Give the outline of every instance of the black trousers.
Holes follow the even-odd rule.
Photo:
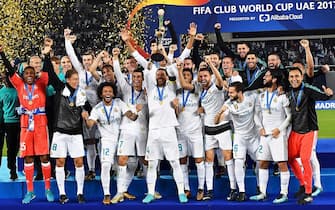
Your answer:
[[[19,122],[17,123],[6,123],[4,124],[6,136],[7,152],[7,166],[9,170],[15,172],[16,170],[16,158],[19,150],[20,140],[20,126]]]

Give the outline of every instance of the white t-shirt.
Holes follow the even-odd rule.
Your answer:
[[[280,128],[283,122],[285,121],[286,117],[285,107],[289,109],[289,101],[286,95],[284,94],[278,96],[277,91],[271,92],[265,91],[258,95],[258,100],[256,104],[260,106],[262,117],[262,124],[266,132],[267,133],[271,133],[272,130],[276,128]],[[270,104],[270,112],[268,107]],[[286,129],[283,131],[286,132]]]
[[[207,126],[212,126],[212,127],[227,123],[229,121],[222,121],[218,124],[215,124],[214,121],[215,117],[219,112],[224,102],[222,95],[223,91],[218,89],[214,82],[212,82],[212,84],[208,90],[203,90],[200,84],[197,81],[195,87],[198,92],[199,90],[199,95],[201,103],[201,105],[204,109],[205,113],[204,118],[204,125]]]
[[[120,125],[122,116],[125,112],[129,110],[125,103],[119,99],[117,98],[113,100],[112,105],[106,106],[104,106],[103,102],[98,103],[96,106],[94,106],[91,112],[89,119],[93,120],[97,122],[98,122],[98,128],[103,138],[108,138],[112,136],[118,136],[119,134]],[[108,121],[108,116],[110,113],[109,119]]]
[[[146,93],[144,90],[140,91],[136,91],[126,80],[123,75],[121,71],[119,61],[114,60],[113,63],[114,72],[118,82],[118,86],[119,86],[122,93],[122,99],[130,110],[135,113],[136,111],[136,104],[142,104],[143,106],[142,110],[138,113],[138,118],[134,121],[133,121],[126,117],[123,117],[122,120],[121,124],[120,129],[124,130],[128,130],[135,133],[146,131],[148,128],[148,105]]]
[[[257,95],[255,94],[244,94],[244,98],[242,102],[232,101],[230,99],[225,102],[225,106],[227,106],[229,111],[229,114],[233,122],[234,126],[235,133],[237,133],[243,135],[250,135],[250,136],[256,133],[258,133],[254,120],[255,108],[256,99]]]
[[[179,101],[179,106],[181,111],[178,116],[178,121],[180,125],[178,128],[181,132],[188,132],[201,129],[202,127],[202,123],[200,115],[197,112],[199,105],[199,95],[195,90],[192,94],[192,92],[188,90],[184,90],[184,91],[180,90],[180,93],[178,93],[177,97]]]

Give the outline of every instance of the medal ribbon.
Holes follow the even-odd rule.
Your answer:
[[[271,104],[273,99],[276,94],[277,96],[277,91],[274,91],[271,96],[270,101],[269,98],[269,91],[266,91],[266,107],[270,112],[271,106]]]
[[[296,106],[296,110],[300,108],[299,107],[301,103],[302,96],[304,87],[304,83],[302,83],[302,84],[299,91],[297,98],[297,99],[295,98],[293,90],[291,90],[291,95],[296,105],[295,108]]]
[[[163,102],[161,101],[163,101],[164,91],[164,87],[163,87],[161,92],[158,86],[157,87],[158,94],[159,98],[159,101]]]
[[[24,86],[25,84],[25,89],[28,96],[28,100],[31,101],[33,100],[34,90],[34,88],[35,84],[30,85],[32,86],[31,91],[29,89],[28,84],[25,83]]]
[[[142,92],[142,88],[141,90],[137,96],[136,97],[135,99],[135,91],[133,87],[132,88],[132,100],[131,101],[132,105],[136,104],[138,99],[140,96]]]
[[[104,111],[108,124],[110,124],[110,118],[112,111],[114,103],[114,99],[112,102],[112,104],[110,108],[109,113],[104,103],[103,104]]]
[[[74,104],[75,99],[78,92],[78,89],[80,88],[77,87],[72,96],[70,94],[69,99],[70,103],[73,103]]]
[[[90,77],[88,77],[88,73],[86,71],[85,74],[85,80],[86,86],[90,86],[89,85],[92,81],[92,76]]]
[[[187,94],[185,99],[184,94],[185,96],[184,92],[184,88],[182,91],[182,103],[183,107],[186,107],[187,102],[190,95],[191,90],[190,92],[189,90]]]

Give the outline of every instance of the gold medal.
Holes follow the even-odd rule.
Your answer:
[[[269,108],[268,110],[268,114],[271,114],[271,110]]]
[[[86,90],[89,89],[89,86],[86,86],[85,88]]]
[[[73,104],[75,103],[71,102],[70,101],[69,106],[73,107],[75,105]]]
[[[30,99],[28,102],[29,105],[32,105],[33,103],[32,99],[31,101]]]
[[[163,101],[161,99],[159,103],[161,104],[159,105],[163,105]]]
[[[297,106],[295,109],[298,113],[300,110]]]
[[[185,109],[185,107],[182,107],[181,111],[182,113]]]

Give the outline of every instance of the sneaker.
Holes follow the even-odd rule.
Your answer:
[[[236,200],[238,196],[237,189],[231,189],[231,190],[226,199],[229,201],[235,201]]]
[[[16,172],[10,172],[10,180],[14,181],[18,179],[18,176]]]
[[[158,192],[156,191],[154,194],[154,198],[157,200],[162,198],[162,195]]]
[[[317,187],[313,187],[312,194],[311,193],[312,197],[315,197],[319,195],[323,190],[322,186],[321,188]]]
[[[91,171],[90,170],[86,176],[85,175],[85,180],[91,181],[94,180],[96,175],[95,172]]]
[[[213,199],[213,190],[208,190],[204,195],[203,200],[209,200]]]
[[[83,195],[84,194],[78,194],[77,196],[77,200],[79,204],[81,204],[85,203],[85,199]]]
[[[67,203],[69,200],[66,195],[62,194],[64,195],[60,195],[59,200],[60,203],[63,204]]]
[[[188,199],[185,193],[180,194],[178,196],[180,204],[181,203],[187,203],[188,201]]]
[[[123,193],[124,198],[125,198],[129,200],[135,200],[136,198],[136,196],[132,194],[127,191]]]
[[[273,166],[273,175],[275,176],[279,176],[280,174],[279,168],[277,163],[276,162]]]
[[[114,204],[121,202],[125,201],[124,200],[124,194],[122,193],[118,193],[112,198],[111,203]]]
[[[155,200],[155,199],[154,195],[150,194],[145,195],[147,196],[142,200],[142,204],[143,203],[147,204],[150,203]]]
[[[51,190],[50,189],[46,189],[45,194],[48,202],[53,202],[54,200],[54,196]]]
[[[187,198],[190,199],[192,197],[191,192],[190,190],[186,190],[184,191]]]
[[[245,192],[239,192],[237,197],[236,201],[241,202],[243,202],[247,200],[247,198]]]
[[[262,201],[266,200],[266,195],[263,193],[259,193],[261,194],[255,195],[250,197],[249,199],[255,201]]]
[[[37,196],[33,193],[35,192],[27,192],[22,201],[23,204],[28,204]]]
[[[276,197],[277,198],[273,200],[274,205],[275,204],[278,204],[283,203],[288,201],[288,198],[286,194],[280,194],[280,195]]]
[[[104,195],[104,198],[102,202],[104,205],[110,205],[111,204],[111,200],[110,195]]]
[[[303,194],[305,195],[299,198],[301,199],[298,199],[298,204],[302,205],[306,205],[307,204],[312,203],[313,199],[314,198],[310,195],[312,194]]]
[[[204,194],[204,190],[202,189],[198,189],[196,197],[196,200],[199,201],[203,200]]]
[[[305,192],[305,188],[303,184],[302,186],[300,186],[298,191],[294,194],[294,198],[299,198],[303,196]]]

